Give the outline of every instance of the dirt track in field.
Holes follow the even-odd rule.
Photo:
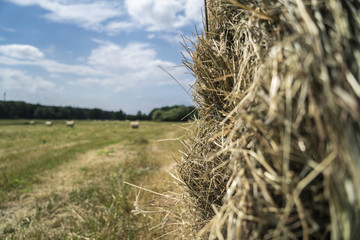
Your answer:
[[[83,154],[79,154],[75,159],[45,172],[39,177],[40,183],[32,185],[28,192],[23,192],[17,200],[2,203],[0,210],[0,238],[10,236],[14,233],[22,239],[26,239],[25,234],[35,229],[46,232],[52,231],[57,232],[62,232],[66,226],[66,220],[70,218],[83,222],[84,220],[82,217],[84,209],[71,202],[71,193],[93,185],[102,186],[101,184],[106,184],[106,177],[116,173],[120,163],[135,160],[139,157],[139,147],[133,148],[131,144],[119,143],[98,149],[89,151]],[[162,179],[168,172],[172,170],[175,164],[172,160],[168,142],[162,142],[152,139],[141,148],[141,151],[145,150],[144,154],[151,154],[147,157],[151,160],[162,164],[162,167],[157,170]],[[172,139],[174,135],[173,131],[166,134],[168,139]],[[156,182],[148,181],[150,187],[157,184]],[[70,239],[76,238],[78,237],[70,235]]]
[[[127,158],[133,157],[134,153],[126,149],[123,144],[115,144],[104,148],[90,151],[80,155],[72,161],[62,165],[50,171],[45,172],[40,178],[40,184],[34,184],[30,192],[22,194],[19,199],[14,201],[5,203],[4,206],[0,211],[0,232],[7,227],[19,225],[19,223],[23,223],[30,227],[39,207],[44,209],[49,202],[50,196],[54,193],[61,196],[66,200],[70,192],[90,184],[94,184],[104,178],[104,173],[109,172],[117,166]],[[72,214],[76,217],[81,218],[74,208],[65,214]],[[55,211],[54,218],[57,213]]]

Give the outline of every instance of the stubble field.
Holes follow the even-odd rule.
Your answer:
[[[42,121],[37,121],[35,125],[27,125],[28,121],[22,120],[4,121],[0,122],[0,239],[162,239],[161,225],[162,213],[156,214],[150,218],[141,214],[133,215],[134,201],[139,193],[138,189],[124,183],[128,182],[158,192],[171,191],[174,187],[168,173],[174,163],[181,145],[179,141],[173,140],[181,137],[184,131],[179,124],[165,123],[141,122],[139,129],[131,129],[129,122],[111,121],[76,121],[75,128],[67,128],[64,121],[55,121],[53,127],[46,127]],[[139,201],[149,204],[161,204],[153,194],[142,191]],[[164,139],[172,139],[167,141],[158,141]]]

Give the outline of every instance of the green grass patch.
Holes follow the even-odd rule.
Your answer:
[[[33,184],[38,180],[36,176],[47,170],[52,169],[75,158],[79,154],[95,149],[101,148],[114,143],[125,142],[130,145],[146,144],[148,141],[144,136],[148,138],[155,138],[161,134],[161,130],[160,125],[149,122],[141,123],[141,129],[130,129],[129,124],[125,122],[116,123],[109,121],[77,121],[75,128],[67,128],[64,121],[55,121],[53,127],[47,127],[39,123],[35,126],[15,124],[10,124],[9,120],[0,121],[0,203],[4,198],[4,194],[24,187],[24,183]],[[103,152],[99,150],[99,154],[109,155],[112,151]],[[25,122],[23,120],[13,120],[17,123]],[[169,124],[163,124],[163,126],[169,126]]]
[[[133,144],[148,144],[149,142],[146,138],[142,137],[140,137],[135,139],[134,138]]]
[[[36,207],[35,215],[25,217],[16,223],[0,228],[0,239],[150,239],[149,228],[158,223],[140,214],[136,215],[131,213],[134,207],[134,202],[139,190],[123,183],[125,182],[143,186],[152,183],[157,186],[165,174],[158,174],[160,169],[164,164],[168,164],[172,161],[171,154],[180,147],[180,142],[158,142],[157,140],[167,138],[172,134],[179,136],[182,132],[168,123],[140,122],[140,129],[131,129],[129,123],[123,122],[115,124],[110,121],[88,121],[76,122],[75,128],[66,128],[65,123],[58,121],[51,128],[40,125],[2,124],[0,120],[0,204],[18,199],[23,194],[30,194],[36,183],[41,183],[41,176],[57,170],[61,165],[75,161],[80,154],[94,150],[95,157],[101,159],[109,159],[120,157],[124,160],[114,166],[109,167],[105,164],[99,165],[81,166],[78,170],[83,178],[79,180],[79,186],[68,192],[55,191],[36,199],[34,203]],[[115,143],[119,143],[122,148],[106,147]],[[146,201],[150,196],[142,194],[142,201]]]

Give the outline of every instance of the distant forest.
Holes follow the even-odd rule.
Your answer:
[[[0,101],[0,119],[72,119],[83,120],[87,119],[98,120],[141,120],[164,121],[186,121],[195,117],[197,114],[196,108],[192,106],[177,105],[177,106],[157,108],[153,110],[148,114],[143,113],[140,111],[135,115],[127,114],[121,110],[117,111],[107,111],[97,108],[80,108],[68,106],[63,107],[59,106],[46,106],[38,104],[31,104],[21,101]]]

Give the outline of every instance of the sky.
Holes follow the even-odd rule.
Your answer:
[[[122,110],[129,114],[134,114],[139,110],[146,113],[158,107],[184,104],[192,106],[191,87],[195,79],[182,64],[183,56],[186,52],[181,44],[182,36],[189,37],[194,36],[195,28],[201,29],[203,0],[0,0],[0,86],[1,100],[23,101],[45,105],[93,108],[115,111]],[[187,91],[180,87],[178,81]],[[175,77],[175,81],[168,73]]]

